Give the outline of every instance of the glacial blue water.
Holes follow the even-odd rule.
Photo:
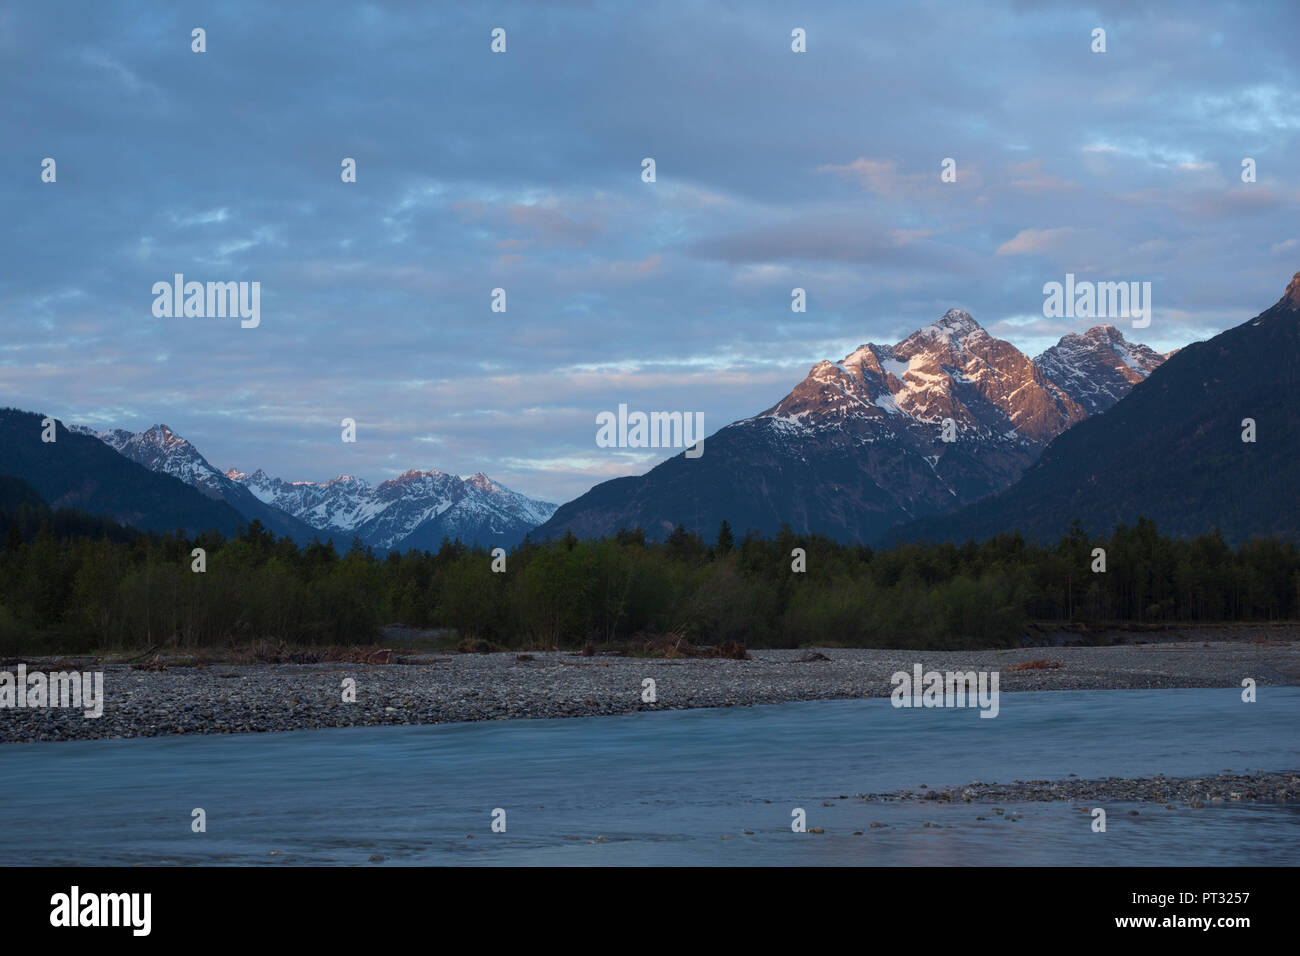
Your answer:
[[[397,864],[734,865],[1046,864],[1051,865],[1300,865],[1300,801],[1278,805],[1207,804],[1203,809],[1109,802],[1107,832],[1092,833],[1090,816],[1065,803],[1006,804],[1006,817],[981,804],[879,804],[853,799],[856,793],[998,781],[1109,776],[1182,776],[1300,768],[1300,688],[1262,687],[1257,703],[1243,704],[1236,689],[1003,693],[997,719],[981,719],[976,709],[894,709],[887,700],[831,701],[575,719],[503,721],[416,727],[353,728],[267,734],[0,745],[0,864],[298,864],[393,865]],[[791,832],[791,811],[798,806],[823,834]],[[192,809],[206,810],[207,832],[191,832]],[[506,810],[506,833],[491,832],[492,809]]]

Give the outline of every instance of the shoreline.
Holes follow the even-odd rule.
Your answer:
[[[27,670],[104,671],[103,716],[85,719],[79,709],[0,709],[0,743],[290,731],[337,727],[453,723],[486,720],[604,716],[635,712],[761,705],[802,701],[890,697],[894,671],[910,672],[917,662],[927,670],[998,671],[1001,692],[1197,688],[1240,689],[1242,678],[1252,678],[1259,687],[1300,685],[1300,642],[1146,644],[967,651],[932,651],[819,648],[750,651],[751,659],[586,657],[574,652],[393,655],[394,663],[212,664],[145,669],[118,659],[29,658]],[[356,702],[342,702],[344,678],[355,680]],[[656,701],[642,701],[644,679],[655,680]],[[1013,669],[1039,661],[1049,666]]]

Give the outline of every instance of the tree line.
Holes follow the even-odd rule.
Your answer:
[[[1052,547],[1031,544],[1016,532],[977,542],[904,544],[878,550],[784,530],[776,536],[736,535],[724,522],[713,542],[679,528],[660,543],[636,529],[593,540],[525,541],[497,560],[485,549],[445,540],[438,550],[377,555],[356,541],[343,553],[328,542],[301,546],[252,522],[235,536],[138,533],[105,520],[25,500],[0,509],[0,651],[32,654],[147,647],[207,648],[267,640],[294,645],[364,644],[378,640],[382,624],[446,629],[505,648],[597,647],[670,633],[700,645],[736,641],[751,647],[822,645],[940,649],[1011,646],[1035,623],[1216,622],[1291,620],[1300,617],[1300,554],[1293,543],[1262,537],[1231,548],[1217,532],[1190,539],[1170,539],[1145,518],[1103,537],[1089,537],[1077,526]],[[194,548],[205,551],[206,571],[192,571]],[[1105,572],[1094,572],[1096,548],[1105,549]]]

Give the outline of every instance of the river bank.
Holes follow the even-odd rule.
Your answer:
[[[347,726],[404,725],[526,718],[584,717],[642,711],[743,706],[789,702],[890,696],[892,674],[913,669],[999,672],[1000,692],[1214,687],[1239,688],[1246,677],[1261,685],[1300,685],[1300,642],[1221,642],[934,652],[834,648],[750,651],[750,660],[588,657],[572,652],[390,655],[387,663],[168,664],[165,656],[143,668],[120,659],[25,659],[28,671],[104,671],[103,716],[86,719],[78,709],[0,709],[0,742],[271,732]],[[348,680],[355,681],[355,701],[344,701]],[[647,679],[653,680],[653,700],[649,699]],[[0,669],[13,670],[15,662],[3,662]]]

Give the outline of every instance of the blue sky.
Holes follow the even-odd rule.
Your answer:
[[[0,401],[79,423],[137,429],[165,421],[218,465],[318,481],[344,473],[379,481],[413,468],[485,473],[525,494],[564,502],[605,478],[643,472],[661,457],[652,450],[596,448],[596,413],[618,408],[703,411],[707,432],[776,404],[820,358],[838,359],[863,342],[893,343],[956,305],[1031,355],[1093,321],[1043,318],[1043,283],[1077,277],[1152,282],[1153,324],[1124,334],[1165,351],[1240,323],[1274,302],[1300,264],[1300,56],[1300,3],[876,3],[749,3],[42,3],[0,7],[0,209]],[[261,326],[247,330],[231,319],[154,318],[152,285],[180,271],[188,280],[261,282]],[[957,160],[957,183],[939,182],[942,158]],[[1241,158],[1257,160],[1257,183],[1240,182]],[[341,418],[357,420],[357,443],[340,442]],[[340,182],[342,158],[357,159],[357,183]],[[790,312],[794,286],[807,289],[808,312]],[[42,158],[57,160],[57,183],[40,182]],[[207,30],[207,53],[191,53],[192,28]],[[490,52],[492,28],[506,29],[507,53]],[[807,53],[790,51],[792,28],[807,31]],[[495,287],[507,289],[507,313],[489,310]],[[1107,53],[1090,52],[1095,27],[1107,30]],[[657,182],[640,179],[645,156],[656,159]]]

